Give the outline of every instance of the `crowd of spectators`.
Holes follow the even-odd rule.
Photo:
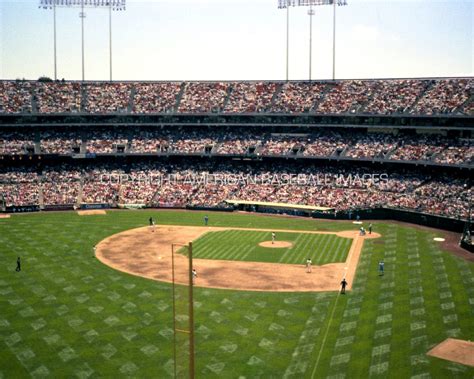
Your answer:
[[[254,147],[256,150],[263,142],[257,138],[253,138],[249,136],[236,135],[235,137],[227,139],[220,141],[216,149],[216,154],[246,154],[250,152],[249,148]]]
[[[199,113],[220,112],[223,108],[228,95],[230,84],[222,82],[212,83],[205,83],[191,82],[186,84],[184,93],[180,101],[178,110],[182,113]]]
[[[32,94],[33,82],[23,81],[0,81],[0,113],[30,113],[32,110]]]
[[[223,112],[228,113],[266,113],[373,114],[389,115],[394,114],[431,115],[444,114],[457,114],[474,115],[473,91],[474,85],[474,78],[457,79],[408,79],[352,80],[305,82],[158,82],[154,83],[138,82],[114,82],[110,83],[90,82],[83,84],[75,82],[0,81],[0,113],[38,112],[43,113],[83,112],[100,114],[122,112],[145,113],[168,113],[172,112],[191,113]],[[35,102],[37,109],[32,109]]]
[[[131,99],[132,83],[123,83],[115,82],[113,83],[86,83],[86,112],[91,113],[123,113],[128,112]]]
[[[135,93],[133,107],[133,113],[169,113],[174,111],[176,104],[178,95],[181,87],[181,83],[171,82],[165,82],[161,83],[139,83],[135,84]]]
[[[88,153],[95,153],[108,154],[117,152],[117,147],[122,145],[125,149],[128,144],[128,138],[122,131],[118,130],[110,129],[112,130],[102,130],[98,131],[96,130],[89,132],[86,136],[87,140],[86,144],[86,148]]]
[[[290,82],[283,85],[276,97],[273,105],[270,111],[273,113],[307,113],[313,111],[317,102],[319,102],[323,96],[324,91],[326,87],[326,84],[314,82],[313,83],[303,82],[298,82],[294,83]]]
[[[342,131],[324,130],[295,133],[279,133],[252,128],[247,131],[233,131],[232,127],[222,127],[216,130],[179,127],[169,128],[144,128],[134,131],[126,127],[114,127],[90,128],[81,132],[68,130],[33,132],[29,130],[0,133],[0,154],[22,154],[33,153],[38,142],[43,154],[68,154],[80,152],[83,144],[87,153],[113,154],[119,152],[140,153],[207,154],[211,153],[224,154],[286,155],[309,157],[344,157],[356,159],[381,159],[401,161],[424,161],[452,165],[469,165],[474,163],[474,143],[472,139],[436,134],[397,134]]]
[[[41,134],[40,144],[41,148],[41,152],[45,154],[71,154],[75,148],[79,150],[81,143],[81,139],[77,133],[72,131],[57,131],[51,132],[47,131],[42,133]]]
[[[293,149],[299,150],[299,147],[304,140],[305,139],[297,136],[277,135],[272,135],[267,138],[263,140],[259,153],[263,155],[287,155],[293,151]]]
[[[406,138],[398,142],[399,146],[396,150],[392,152],[389,158],[393,160],[400,160],[404,161],[408,160],[419,161],[428,161],[445,149],[442,138],[434,136],[419,136],[416,138]]]
[[[125,169],[116,164],[105,164],[80,168],[69,166],[46,167],[39,176],[34,170],[4,169],[0,174],[0,192],[7,205],[26,205],[39,204],[41,190],[43,195],[43,204],[107,203],[112,205],[119,203],[136,203],[155,206],[208,206],[212,207],[221,206],[227,200],[261,201],[327,207],[342,211],[358,208],[371,208],[381,206],[402,208],[454,217],[466,217],[473,194],[472,183],[469,179],[444,176],[405,172],[385,173],[362,169],[350,170],[346,168],[297,166],[273,163],[254,165],[209,162],[200,164],[167,162],[169,163],[135,163]]]
[[[352,158],[384,158],[392,151],[397,148],[397,144],[398,140],[394,137],[390,135],[371,134],[367,134],[356,139],[350,147],[346,150],[345,156]]]
[[[348,136],[344,136],[337,132],[319,132],[318,134],[307,138],[307,141],[303,145],[303,156],[330,157],[338,152],[344,151],[348,146],[350,142],[350,138]]]
[[[459,79],[435,80],[430,89],[426,91],[426,92],[412,108],[410,113],[431,115],[436,114],[445,114],[456,113],[459,107],[460,107],[472,96],[474,87],[474,79]]]
[[[231,93],[227,102],[224,108],[224,112],[233,113],[257,113],[264,112],[269,109],[275,92],[278,86],[277,83],[271,82],[241,82],[239,83],[234,83],[231,87]]]
[[[176,128],[172,130],[142,130],[134,134],[130,141],[130,147],[129,152],[138,153],[154,153],[158,152],[165,153],[181,153],[185,154],[200,153],[205,153],[208,146],[211,150],[217,141],[217,137],[213,138],[209,137],[210,133],[203,133],[202,131],[190,130],[185,130],[180,128]]]
[[[451,144],[447,144],[446,148],[434,157],[434,161],[438,163],[449,164],[451,165],[456,164],[474,164],[474,143],[470,140],[460,140],[455,143]]]
[[[328,84],[328,86],[332,86],[332,88],[326,92],[326,94],[317,107],[316,112],[319,113],[330,114],[353,113],[363,113],[364,106],[372,97],[376,95],[377,87],[377,81],[370,81],[352,80],[350,81],[341,81],[334,84]]]
[[[83,203],[94,204],[98,203],[105,204],[115,204],[118,198],[120,191],[120,179],[124,172],[121,168],[110,164],[106,165],[88,166],[82,169],[83,186],[82,187],[81,200]]]
[[[77,204],[79,200],[81,173],[82,172],[68,165],[63,165],[55,167],[46,167],[42,172],[41,185],[43,196],[43,203],[46,205]]]
[[[377,114],[382,114],[386,115],[391,114],[401,114],[406,113],[417,100],[424,90],[427,85],[426,81],[414,80],[382,80],[375,82],[377,89],[376,95],[370,98],[364,109],[364,113]]]
[[[16,130],[14,131],[8,131],[0,132],[0,154],[12,154],[16,155],[21,154],[27,154],[27,147],[34,147],[35,141],[34,133],[30,132],[25,132]]]
[[[66,82],[43,82],[37,84],[35,88],[35,94],[34,99],[35,99],[38,112],[43,113],[76,113],[81,111],[82,94],[81,89],[81,84],[77,82],[72,83]]]
[[[6,206],[21,205],[19,206],[37,205],[39,201],[40,186],[39,185],[39,177],[36,171],[32,168],[23,167],[21,168],[15,168],[5,168],[0,170],[0,205],[3,201]]]

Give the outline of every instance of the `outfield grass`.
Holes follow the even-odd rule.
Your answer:
[[[196,288],[195,297],[197,378],[271,377],[320,378],[390,377],[405,378],[473,378],[473,368],[425,356],[426,351],[449,336],[473,341],[474,289],[474,265],[442,251],[432,238],[437,234],[396,224],[375,223],[375,230],[384,236],[379,239],[365,241],[353,291],[344,296],[333,293],[262,293]],[[172,330],[171,287],[167,284],[127,275],[105,266],[93,257],[92,246],[105,237],[123,230],[145,225],[152,214],[160,224],[202,225],[204,213],[132,211],[128,212],[112,212],[106,216],[79,217],[74,213],[56,213],[14,216],[10,219],[0,219],[0,378],[45,377],[170,377],[172,373]],[[210,226],[308,230],[357,230],[351,223],[321,222],[312,220],[210,213]],[[378,277],[377,267],[379,259],[385,259],[386,274]],[[17,255],[22,256],[23,268],[21,273],[14,272]]]
[[[278,241],[287,241],[293,244],[290,248],[272,248],[262,247],[257,244],[266,241],[271,241],[271,232],[264,231],[229,230],[208,232],[193,243],[193,257],[197,258],[244,261],[296,264],[305,264],[308,257],[312,259],[313,264],[321,265],[334,262],[345,262],[353,239],[339,237],[329,234],[290,233],[280,232],[276,233]]]

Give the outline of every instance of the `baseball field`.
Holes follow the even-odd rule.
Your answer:
[[[173,376],[173,325],[171,288],[166,267],[168,256],[165,246],[182,238],[191,240],[198,274],[194,291],[196,366],[196,378],[388,378],[473,378],[474,368],[462,348],[451,348],[456,354],[448,360],[426,354],[449,337],[469,342],[474,339],[474,262],[460,255],[454,244],[433,241],[434,237],[445,237],[449,243],[454,237],[446,232],[391,222],[374,222],[375,238],[357,239],[359,224],[246,214],[209,213],[209,229],[203,226],[203,212],[159,211],[109,211],[103,215],[80,216],[74,212],[15,215],[0,219],[0,378],[45,377],[145,377],[164,378]],[[349,278],[349,289],[344,296],[336,290],[342,277],[353,267],[354,273]],[[236,286],[250,279],[238,275],[248,275],[265,287]],[[227,277],[237,277],[228,286],[219,284],[221,272]],[[309,256],[313,261],[313,273],[306,273],[304,265]],[[276,230],[276,242],[286,242],[276,247],[271,246],[271,232]],[[153,217],[158,225],[155,232],[147,226],[149,217]],[[21,258],[21,272],[15,271],[17,256]],[[383,276],[377,270],[382,259],[385,264]],[[286,279],[294,290],[284,291]]]

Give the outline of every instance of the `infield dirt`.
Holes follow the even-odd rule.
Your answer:
[[[93,215],[106,215],[106,211],[104,210],[80,210],[82,211],[77,211],[78,215],[82,216]]]
[[[448,338],[436,346],[426,354],[432,356],[439,358],[474,367],[474,344],[473,342],[450,338]]]
[[[311,273],[305,273],[305,261],[301,265],[202,259],[193,259],[193,265],[199,274],[194,286],[255,291],[277,291],[300,292],[333,291],[339,290],[341,281],[344,276],[348,282],[347,289],[351,289],[364,240],[370,238],[377,238],[381,236],[376,233],[360,237],[358,231],[347,231],[335,233],[329,232],[279,230],[183,226],[156,226],[154,233],[150,227],[133,229],[110,236],[97,244],[96,255],[99,260],[115,269],[135,275],[166,282],[172,282],[172,271],[171,248],[172,244],[186,244],[198,238],[209,231],[238,230],[245,230],[325,234],[334,234],[340,237],[353,239],[346,262],[342,263],[333,263],[320,266],[314,265]],[[175,277],[178,283],[183,283],[188,274],[187,265],[188,259],[183,255],[175,253]]]

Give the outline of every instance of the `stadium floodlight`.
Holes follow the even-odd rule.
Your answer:
[[[126,10],[126,0],[40,0],[39,7],[41,9],[53,9],[53,23],[54,31],[53,35],[54,41],[54,78],[57,79],[57,65],[56,42],[56,7],[71,8],[80,7],[82,11],[78,14],[81,19],[81,33],[82,55],[82,81],[85,81],[85,67],[84,30],[84,19],[86,15],[84,8],[109,8],[109,47],[110,81],[112,81],[112,11],[119,11]]]
[[[286,80],[289,81],[289,8],[292,6],[309,6],[310,8],[308,14],[310,17],[310,53],[309,55],[310,72],[309,76],[311,81],[312,45],[312,18],[315,14],[312,6],[333,5],[333,74],[332,76],[334,81],[335,77],[335,52],[336,44],[335,40],[336,32],[336,6],[343,6],[348,5],[346,0],[278,0],[278,9],[287,9],[287,38],[286,45],[287,43],[286,52]]]
[[[310,10],[309,8],[308,13],[310,20],[309,40],[309,81],[313,80],[312,79],[312,19],[315,14],[315,10],[312,7],[312,5],[310,5]]]

